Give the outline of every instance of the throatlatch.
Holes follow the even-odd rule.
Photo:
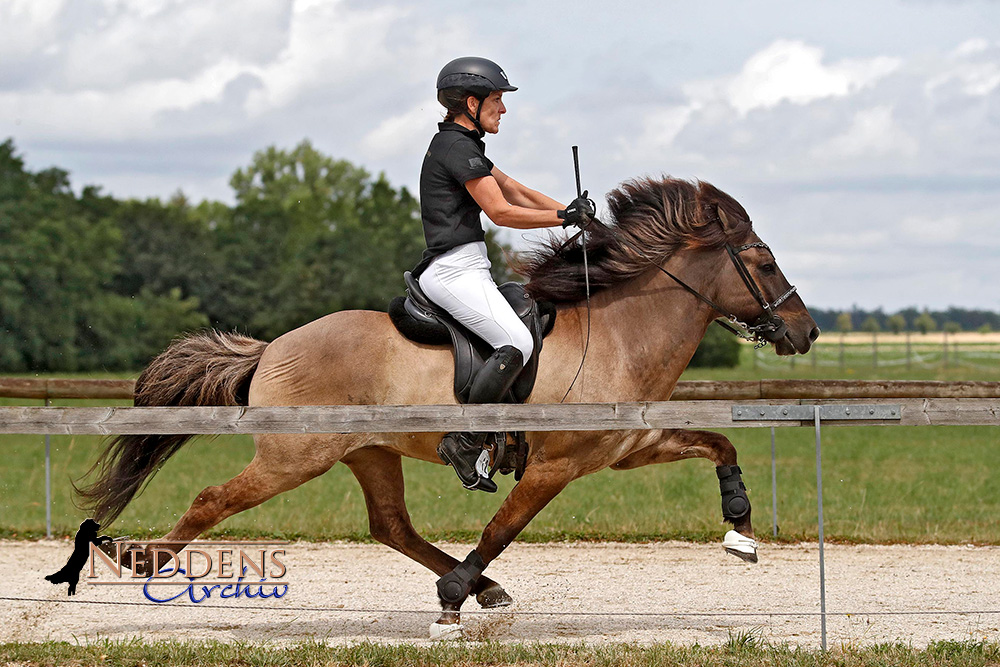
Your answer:
[[[717,466],[717,474],[720,481],[720,489],[722,497],[722,511],[725,520],[734,523],[745,516],[750,510],[750,503],[746,492],[746,488],[741,478],[741,470],[738,465],[726,466]]]
[[[484,562],[476,550],[472,550],[465,560],[437,581],[437,588],[439,597],[442,602],[452,604],[458,603],[466,598],[486,567]]]

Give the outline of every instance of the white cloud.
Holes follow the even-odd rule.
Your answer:
[[[749,58],[738,75],[715,80],[693,83],[685,86],[685,90],[694,101],[704,104],[723,99],[743,116],[756,109],[767,109],[784,102],[803,104],[826,98],[851,95],[871,85],[900,67],[900,59],[884,57],[866,59],[848,59],[827,65],[823,63],[823,52],[821,48],[798,41],[778,40]]]
[[[393,156],[417,154],[425,149],[429,140],[427,136],[415,129],[433,127],[442,117],[437,108],[429,104],[422,104],[398,115],[387,118],[362,138],[361,147],[370,155],[381,158]]]
[[[918,142],[899,126],[893,119],[892,109],[887,106],[879,106],[869,109],[861,110],[856,113],[846,131],[818,145],[809,152],[812,157],[820,159],[824,158],[861,159],[868,157],[890,157],[911,158],[918,153]]]
[[[906,215],[898,224],[898,232],[902,237],[920,244],[938,247],[942,244],[950,243],[963,239],[963,222],[956,216],[950,215],[939,217],[931,217],[920,215]]]

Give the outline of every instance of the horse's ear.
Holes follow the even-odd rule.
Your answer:
[[[734,220],[725,212],[724,208],[716,204],[715,206],[718,219],[721,223],[724,229],[728,231],[732,229],[738,221]]]

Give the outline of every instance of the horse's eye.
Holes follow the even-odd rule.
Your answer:
[[[776,268],[775,264],[771,263],[766,263],[760,266],[760,270],[763,274],[768,275],[774,275],[776,272]]]

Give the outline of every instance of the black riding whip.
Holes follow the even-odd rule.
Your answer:
[[[582,245],[584,270],[585,289],[587,308],[587,333],[584,350],[579,367],[574,378],[560,402],[563,403],[568,396],[580,374],[584,365],[588,350],[591,331],[591,314],[589,272],[586,243],[586,235],[585,230],[581,229],[577,236],[580,236]],[[575,175],[577,198],[582,197],[582,189],[579,162],[579,157],[578,146],[574,145],[572,148]]]

